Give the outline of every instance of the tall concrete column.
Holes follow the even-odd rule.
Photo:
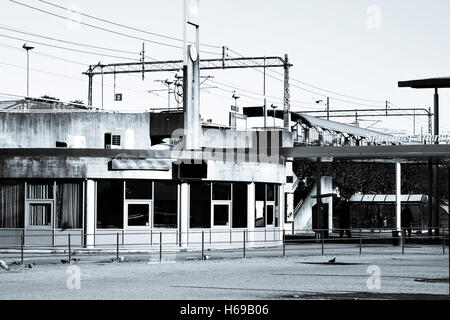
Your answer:
[[[86,201],[85,220],[85,243],[87,248],[93,248],[95,244],[95,222],[96,224],[95,217],[95,180],[86,180],[86,186],[85,190],[86,194],[85,197]]]
[[[247,205],[247,218],[248,242],[252,242],[254,240],[255,220],[255,183],[250,183],[248,186],[248,191],[247,196],[248,194]]]
[[[285,219],[284,220],[285,214],[285,191],[284,193],[285,184],[282,184],[278,189],[279,196],[278,194],[279,200],[279,226],[282,231],[284,229],[284,225]]]
[[[188,222],[190,202],[189,199],[189,187],[188,183],[182,183],[180,187],[180,224],[179,228],[180,236],[180,247],[187,247],[188,243],[188,233],[189,227]]]
[[[397,231],[401,231],[401,166],[400,162],[396,162],[396,227]]]

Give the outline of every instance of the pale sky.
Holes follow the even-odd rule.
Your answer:
[[[250,0],[200,0],[200,39],[202,43],[218,46],[226,45],[235,52],[247,56],[283,56],[286,52],[294,65],[290,72],[292,78],[332,92],[381,102],[369,102],[328,93],[291,80],[292,84],[317,93],[311,93],[296,87],[290,88],[293,110],[310,110],[324,107],[313,103],[330,95],[330,109],[371,108],[363,104],[385,107],[382,101],[389,100],[397,107],[433,107],[433,90],[417,90],[397,87],[397,81],[402,80],[450,76],[450,43],[448,39],[450,28],[450,2],[446,0],[421,1],[417,0],[266,0],[262,1]],[[81,74],[90,64],[124,62],[139,58],[142,41],[98,30],[30,9],[8,0],[0,0],[0,34],[25,40],[36,47],[30,54],[30,96],[52,95],[66,101],[76,99],[87,101],[87,78]],[[48,0],[48,2],[128,26],[181,39],[183,21],[182,0]],[[262,105],[262,74],[252,69],[236,71],[215,71],[201,74],[215,76],[213,80],[221,83],[220,88],[201,93],[202,118],[212,118],[214,122],[224,122],[232,104],[231,92],[235,86],[237,92],[253,98],[243,97],[237,103],[242,106]],[[157,91],[158,96],[146,91],[164,89],[163,85],[155,81],[173,78],[172,74],[147,73],[144,82],[139,75],[117,76],[116,91],[123,94],[123,102],[113,102],[113,76],[105,77],[104,103],[105,109],[140,110],[167,106],[167,93]],[[0,93],[26,95],[26,53],[21,47],[25,41],[0,36]],[[361,127],[374,124],[373,128],[412,132],[413,126],[412,118],[381,118],[362,118]],[[147,42],[146,55],[159,60],[182,59],[182,50]],[[175,45],[179,42],[113,26],[81,16],[80,21],[146,39]],[[450,131],[450,89],[442,89],[441,94],[441,132]],[[72,45],[6,30],[1,27],[53,38],[130,52],[122,53]],[[73,17],[72,13],[36,0],[14,0],[25,4],[67,17]],[[267,77],[267,95],[283,98],[282,82]],[[107,57],[47,47],[43,43],[118,56]],[[101,78],[96,77],[94,87],[94,106],[101,104]],[[427,118],[417,118],[416,132],[427,131]],[[221,53],[221,49],[204,47],[204,50]],[[206,86],[217,86],[216,82],[205,82]],[[281,101],[273,99],[268,102],[282,105]],[[349,124],[354,119],[341,119]],[[367,120],[383,120],[376,124]],[[217,57],[202,53],[202,57]],[[0,100],[7,100],[7,96],[0,96]],[[375,19],[378,9],[380,20]]]

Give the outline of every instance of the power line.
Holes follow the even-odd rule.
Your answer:
[[[0,25],[0,29],[2,29],[17,33],[19,33],[36,37],[43,38],[49,40],[65,43],[69,44],[74,45],[98,49],[115,52],[129,54],[135,55],[139,55],[139,53],[110,48],[98,46],[87,44],[69,41],[56,38],[32,33],[17,29],[12,29],[7,27],[3,25]]]
[[[151,32],[145,30],[132,27],[109,20],[80,12],[80,11],[75,10],[55,4],[48,1],[41,0],[37,0],[48,5],[52,6],[68,11],[99,21],[109,24],[117,26],[131,30],[147,34],[172,40],[177,41],[183,42],[183,39],[178,38],[157,33]],[[221,46],[212,45],[208,44],[200,43],[200,45],[207,47],[219,49],[223,49],[222,48]]]
[[[80,21],[75,21],[67,17],[41,9],[36,7],[13,0],[9,0],[9,1],[28,8],[47,14],[53,16],[66,20],[68,20],[83,25],[100,30],[125,37],[131,38],[142,41],[160,45],[177,49],[181,49],[184,47],[152,40],[132,35],[127,34],[117,31],[105,28],[84,22]],[[222,55],[214,52],[203,51],[201,52],[217,55]]]
[[[126,57],[113,55],[102,53],[95,52],[82,50],[71,48],[54,45],[44,43],[32,40],[21,38],[0,34],[0,37],[8,38],[12,39],[17,40],[33,43],[58,49],[71,51],[75,52],[88,54],[100,56],[109,57],[128,60],[133,61],[139,61],[136,59],[134,59]]]
[[[332,91],[324,89],[290,77],[290,80],[305,85],[309,86],[316,89],[336,95],[357,100],[378,103],[385,103],[385,101],[368,99],[342,94]],[[300,87],[301,86],[290,84],[296,88],[317,95],[327,97],[327,95],[317,92],[311,90],[306,88]],[[356,102],[345,100],[339,98],[333,97],[333,99],[346,103],[355,104]],[[285,81],[272,75],[266,75],[278,81]],[[243,58],[242,55],[233,50],[229,49],[228,50]],[[269,71],[281,76],[284,75],[274,70],[269,70]],[[359,105],[370,106],[379,106],[375,105],[358,103]],[[252,68],[261,73],[263,72],[260,69]]]

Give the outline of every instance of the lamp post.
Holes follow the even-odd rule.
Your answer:
[[[233,106],[234,112],[234,128],[236,131],[237,127],[237,110],[238,112],[237,100],[241,97],[236,94],[236,91],[233,91],[233,93],[232,97],[235,101],[234,108]]]
[[[276,110],[277,106],[273,104],[271,104],[271,108],[273,109],[273,126],[275,129],[276,123]]]
[[[27,98],[29,95],[29,51],[35,48],[25,43],[22,48],[26,50],[27,54]]]

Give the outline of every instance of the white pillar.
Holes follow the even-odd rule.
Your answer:
[[[187,247],[188,241],[188,235],[187,233],[189,228],[188,224],[189,208],[190,204],[189,197],[189,185],[186,183],[182,183],[180,187],[180,224],[179,228],[180,234],[180,246],[183,247]]]
[[[283,184],[278,188],[279,194],[279,226],[281,230],[284,230],[285,218],[285,194],[284,190],[285,188],[285,184]]]
[[[254,241],[255,219],[255,183],[251,183],[248,185],[247,212],[247,225],[248,235],[247,233],[248,241],[249,243],[253,241]]]
[[[397,231],[401,231],[401,166],[400,162],[396,162],[396,227]]]
[[[93,248],[95,244],[95,222],[96,224],[95,217],[95,184],[94,180],[86,180],[86,195],[85,197],[86,201],[85,222],[86,244],[86,248]]]

